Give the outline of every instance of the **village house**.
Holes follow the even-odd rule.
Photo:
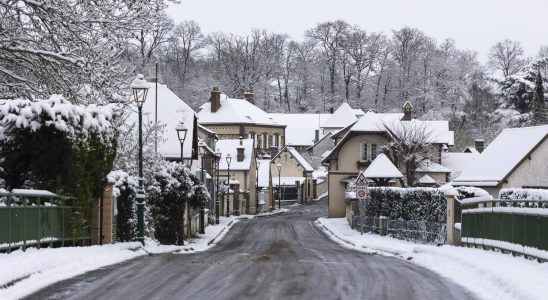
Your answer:
[[[198,114],[199,123],[210,131],[215,133],[219,139],[238,139],[240,136],[246,139],[252,139],[255,147],[259,154],[266,154],[274,155],[286,144],[285,131],[286,125],[277,123],[269,116],[270,115],[254,105],[253,93],[249,92],[244,93],[245,100],[239,99],[232,99],[221,93],[222,92],[215,86],[211,92],[210,102],[206,103],[200,107]]]
[[[241,139],[222,139],[217,141],[216,146],[216,152],[221,154],[219,161],[219,173],[220,181],[223,185],[229,182],[230,186],[228,213],[233,214],[247,213],[252,214],[256,213],[256,158],[253,146],[255,142],[251,139]],[[227,211],[226,199],[227,195],[226,192],[220,202],[221,215],[225,215]],[[230,156],[230,165],[227,160],[228,156]]]
[[[273,189],[276,194],[281,184],[281,200],[283,200],[285,204],[298,203],[305,203],[311,201],[313,198],[313,191],[314,187],[313,174],[314,169],[294,148],[286,146],[275,156],[271,160],[271,174]],[[277,168],[280,163],[280,174]]]
[[[419,169],[417,173],[423,177],[427,175],[440,183],[446,183],[448,169],[440,165],[442,151],[454,143],[453,132],[449,128],[447,121],[422,121],[414,119],[412,115],[412,106],[408,102],[404,106],[404,113],[382,113],[368,112],[352,124],[334,134],[333,139],[336,139],[337,143],[333,150],[322,161],[328,165],[329,171],[328,179],[329,201],[329,217],[345,217],[345,192],[348,181],[356,177],[360,171],[366,170],[372,162],[381,152],[383,147],[392,140],[392,135],[388,130],[395,127],[408,128],[417,127],[424,128],[428,132],[431,149],[432,161],[424,165],[423,169]]]
[[[472,186],[481,188],[497,199],[501,188],[537,188],[548,189],[548,125],[542,126],[504,129],[474,161],[452,182],[453,186]]]

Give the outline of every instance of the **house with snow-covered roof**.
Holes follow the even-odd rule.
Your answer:
[[[361,116],[364,114],[362,110],[356,111],[350,107],[350,105],[346,102],[344,102],[330,116],[326,121],[321,124],[321,126],[324,135],[330,132],[336,131],[346,127],[351,124],[357,121],[358,119],[357,115]]]
[[[286,125],[285,136],[286,134],[285,145],[290,146],[301,152],[312,146],[324,137],[321,128],[321,124],[327,120],[332,115],[328,114],[316,114],[306,113],[302,114],[298,113],[270,113],[271,118],[278,123]]]
[[[196,117],[194,110],[170,90],[166,85],[154,82],[151,82],[147,97],[142,107],[143,117],[143,124],[158,122],[159,125],[164,127],[157,139],[157,151],[168,160],[179,161],[181,157],[181,145],[176,132],[175,128],[181,121],[188,130],[186,138],[183,147],[183,160],[198,160],[198,147]],[[138,127],[138,115],[136,107],[130,107],[136,111],[132,112],[126,122],[127,124]],[[197,164],[192,164],[194,171]]]
[[[490,143],[474,162],[467,167],[462,172],[453,182],[453,186],[470,186],[479,187],[485,190],[494,197],[498,197],[499,189],[506,188],[539,188],[548,189],[548,125],[539,126],[505,129]]]
[[[286,144],[286,140],[285,131],[286,125],[276,122],[270,115],[254,105],[253,93],[247,91],[244,95],[244,99],[231,99],[224,94],[215,86],[211,92],[210,101],[201,106],[197,115],[199,124],[216,133],[219,139],[237,139],[241,136],[254,141],[254,148],[260,153],[269,153],[273,155]]]
[[[242,213],[256,213],[256,159],[253,139],[222,139],[217,141],[215,151],[221,154],[218,168],[220,181],[226,183],[230,182],[230,189],[236,192],[231,195],[232,198],[229,205],[229,212],[235,211]],[[226,202],[221,204],[222,211],[226,213]],[[226,157],[231,156],[230,165]]]
[[[370,111],[353,123],[333,134],[332,138],[336,141],[336,145],[330,153],[321,161],[328,166],[329,172],[328,178],[329,202],[329,217],[345,217],[345,194],[347,183],[358,175],[360,171],[366,171],[371,164],[382,151],[383,147],[395,138],[394,128],[410,129],[415,128],[423,128],[428,134],[428,139],[432,160],[429,164],[418,170],[418,174],[422,176],[427,175],[440,181],[440,184],[445,182],[449,170],[439,164],[441,160],[441,153],[449,146],[454,144],[454,137],[453,132],[449,130],[448,121],[425,121],[414,119],[412,115],[412,106],[406,104],[403,108],[404,113],[377,113]],[[405,166],[396,165],[402,173],[405,173]]]
[[[286,146],[275,156],[271,160],[271,173],[273,189],[277,191],[280,183],[282,186],[282,200],[291,201],[296,201],[300,203],[305,203],[313,199],[313,176],[314,168],[301,156],[297,150],[292,147]],[[281,163],[281,173],[278,175],[277,165]]]

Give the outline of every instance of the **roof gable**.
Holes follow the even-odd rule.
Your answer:
[[[377,156],[369,166],[363,173],[366,177],[371,178],[402,178],[403,175],[398,169],[390,160],[385,154],[382,153]]]
[[[305,171],[310,172],[314,171],[314,168],[302,157],[298,151],[292,147],[286,146],[282,149],[282,150],[277,153],[274,157],[271,158],[272,162],[281,155],[284,151],[285,150],[287,150],[294,159],[302,166]]]
[[[326,120],[321,126],[323,128],[342,128],[347,126],[357,120],[356,114],[350,106],[349,104],[345,102]]]

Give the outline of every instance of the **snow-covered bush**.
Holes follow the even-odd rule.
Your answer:
[[[90,206],[92,201],[102,195],[106,176],[112,169],[112,165],[116,152],[116,140],[117,130],[114,124],[115,114],[115,107],[111,105],[103,106],[92,105],[86,106],[72,104],[61,96],[53,96],[49,99],[36,101],[26,100],[0,100],[0,151],[2,155],[0,162],[0,177],[4,178],[7,189],[20,188],[33,188],[50,190],[59,194],[69,194],[77,197],[77,205],[81,209],[75,214],[77,227],[86,226],[91,214]]]
[[[191,177],[189,169],[182,164],[173,162],[164,162],[155,173],[153,180],[146,188],[147,196],[151,214],[152,225],[154,228],[155,236],[161,244],[181,244],[184,235],[183,226],[183,221],[185,209],[185,205],[192,197],[192,187],[195,185]]]
[[[136,214],[136,203],[135,198],[137,194],[139,184],[138,177],[132,176],[121,170],[111,171],[107,176],[108,180],[113,183],[113,197],[115,200],[115,205],[117,213],[116,216],[116,240],[122,242],[131,241],[135,240],[136,236],[137,217]]]

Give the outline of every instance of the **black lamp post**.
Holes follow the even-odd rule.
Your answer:
[[[279,182],[278,191],[278,209],[281,209],[281,172],[282,164],[280,163],[278,163],[277,166]]]
[[[256,160],[256,214],[260,213],[259,212],[259,198],[258,200],[259,194],[259,187],[258,182],[259,174],[258,174],[260,166],[260,161],[258,160]]]
[[[229,217],[230,215],[229,209],[230,201],[230,197],[229,199],[230,193],[230,165],[232,158],[230,154],[227,154],[226,159],[227,164],[228,168],[228,181],[227,200],[227,204],[226,209],[227,207],[226,213],[226,217]]]
[[[216,182],[215,195],[215,204],[216,212],[215,210],[216,218],[216,224],[219,224],[220,210],[219,188],[219,165],[222,153],[217,150],[216,154],[215,152],[216,173],[217,178]]]
[[[178,138],[180,142],[181,150],[181,155],[180,160],[181,158],[181,163],[184,163],[183,149],[184,143],[185,142],[188,130],[187,126],[182,122],[179,122],[176,126],[175,128],[177,132]]]
[[[183,122],[179,122],[175,127],[179,141],[180,141],[180,155],[181,163],[184,164],[184,156],[183,154],[184,144],[187,135],[188,129],[184,123]],[[182,224],[181,237],[181,245],[184,245],[184,224],[185,220],[184,213],[183,214]],[[190,222],[190,217],[189,220]]]
[[[207,180],[204,171],[204,156],[206,153],[205,148],[205,144],[202,140],[199,145],[199,152],[201,156],[201,179],[205,187]],[[204,217],[205,219],[204,204],[200,202],[199,215],[199,233],[201,234],[205,234],[205,222]]]
[[[143,187],[143,152],[142,129],[142,107],[147,97],[149,85],[142,74],[138,74],[132,82],[130,86],[133,94],[134,100],[138,108],[138,115],[139,129],[138,133],[139,137],[139,188],[136,196],[137,202],[137,219],[138,235],[137,239],[144,245],[144,215],[145,195]]]

